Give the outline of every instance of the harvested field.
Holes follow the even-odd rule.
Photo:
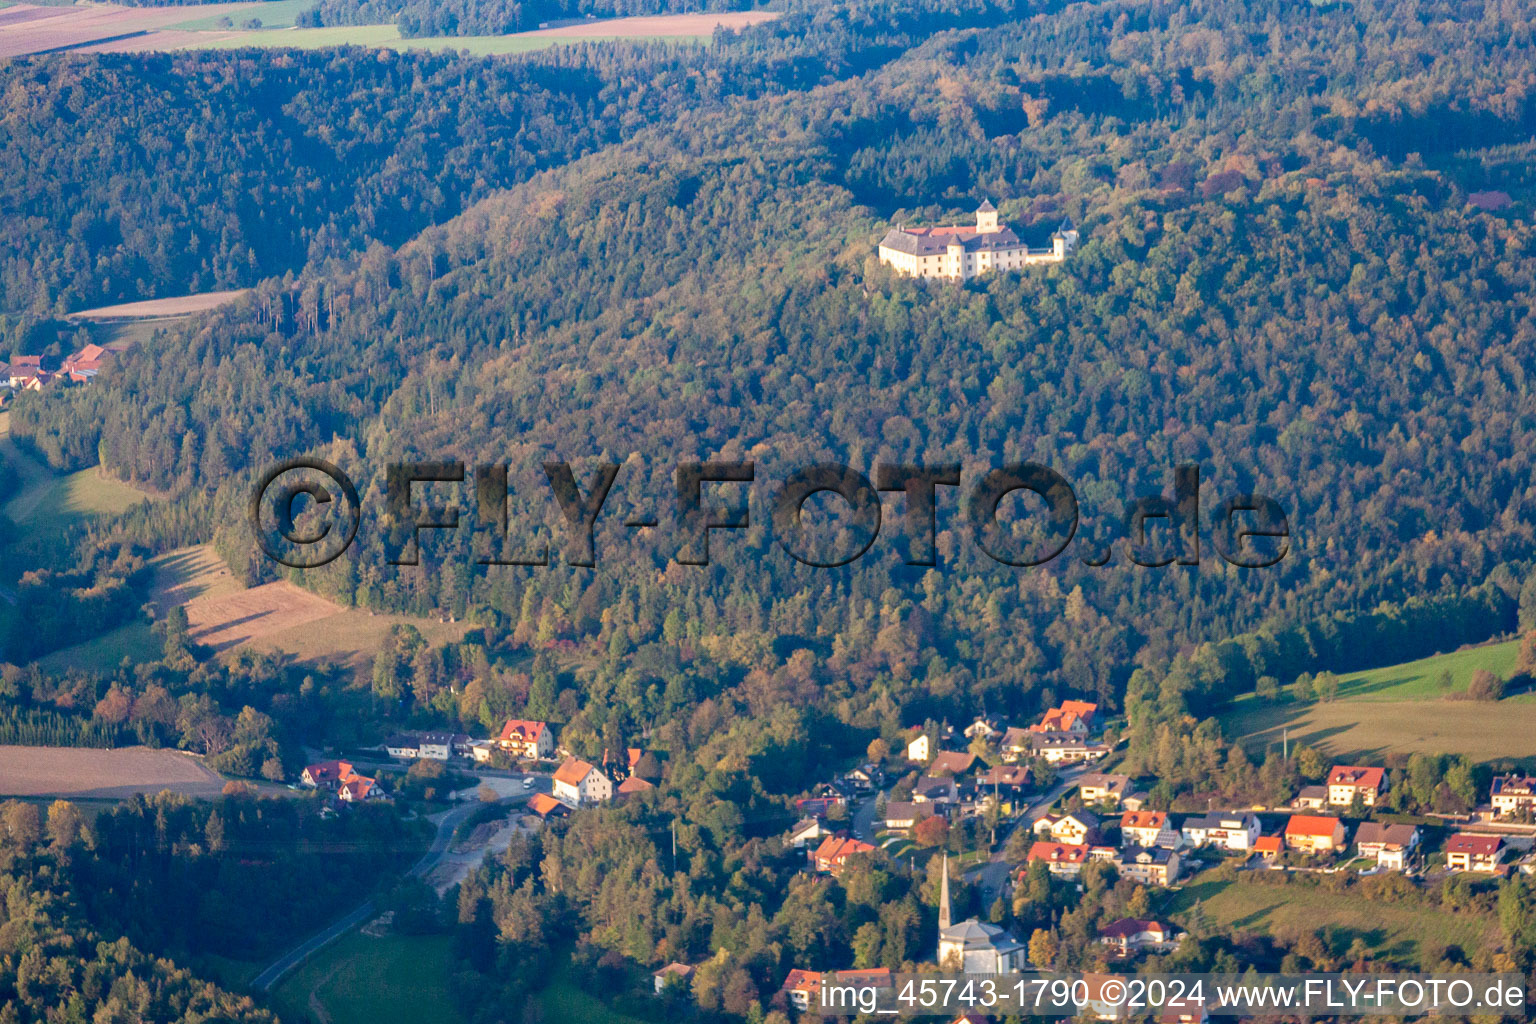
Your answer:
[[[286,630],[340,614],[342,607],[283,580],[232,593],[200,596],[186,605],[190,638],[196,642],[221,651]]]
[[[245,293],[249,289],[235,289],[183,296],[137,301],[70,313],[67,318],[74,320],[136,319],[184,316],[218,307],[232,301]],[[123,40],[109,46],[122,49],[135,49],[144,48],[131,45],[134,40]],[[193,35],[190,33],[174,33],[178,35]]]
[[[240,33],[235,31],[195,31],[168,29],[81,47],[73,52],[94,53],[163,51],[187,48],[197,48],[225,40],[238,39]]]
[[[121,7],[109,4],[84,4],[57,7],[17,4],[0,13],[0,58],[76,47],[151,32],[196,18],[226,14],[233,18],[262,4],[256,2],[165,7]]]
[[[200,759],[174,751],[135,747],[108,750],[0,745],[0,795],[8,796],[124,799],[138,793],[153,794],[166,789],[196,797],[215,797],[222,791],[224,779],[203,765]]]
[[[632,17],[600,20],[594,19],[582,23],[532,31],[518,34],[529,37],[590,38],[595,36],[616,39],[659,37],[708,36],[718,27],[736,30],[776,19],[780,12],[768,11],[696,13]]]

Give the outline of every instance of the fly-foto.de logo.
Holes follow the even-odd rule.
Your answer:
[[[679,462],[673,471],[673,492],[658,504],[669,513],[674,560],[685,565],[710,565],[711,543],[754,523],[754,498],[765,499],[773,541],[797,563],[829,569],[854,563],[876,544],[888,515],[899,518],[903,561],[910,566],[936,566],[941,495],[953,487],[962,499],[957,524],[983,554],[999,564],[1020,567],[1043,565],[1062,555],[1078,539],[1074,555],[1086,566],[1109,566],[1121,546],[1129,563],[1143,567],[1200,564],[1203,528],[1223,562],[1245,569],[1275,565],[1290,551],[1290,522],[1278,502],[1247,492],[1227,497],[1201,517],[1199,464],[1182,464],[1173,471],[1173,496],[1144,496],[1125,503],[1119,539],[1086,542],[1079,537],[1080,507],[1072,484],[1050,467],[1028,462],[964,471],[958,462],[936,465],[878,464],[873,479],[844,464],[824,463],[807,466],[777,481],[760,481],[754,462]],[[623,465],[601,462],[579,482],[570,462],[543,462],[541,486],[563,520],[563,542],[558,553],[528,530],[525,537],[509,521],[509,466],[444,461],[390,463],[385,473],[385,558],[392,565],[420,565],[423,531],[474,530],[491,553],[475,558],[481,566],[597,565],[595,531]],[[280,463],[263,474],[250,500],[248,515],[258,543],[269,557],[292,568],[315,568],[331,562],[351,547],[365,512],[354,483],[339,467],[318,458],[299,457]],[[805,514],[808,501],[821,494],[840,504],[840,526],[832,539],[817,533]],[[662,526],[660,514],[633,514],[622,525],[641,532]],[[1030,495],[1027,508],[1009,498]]]

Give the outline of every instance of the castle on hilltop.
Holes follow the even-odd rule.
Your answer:
[[[878,249],[880,261],[909,276],[963,280],[994,270],[1005,271],[1038,264],[1061,263],[1076,246],[1078,235],[1069,218],[1063,220],[1052,236],[1052,245],[1047,248],[1032,248],[1023,243],[1010,227],[999,224],[997,211],[988,200],[977,209],[975,226],[949,225],[922,228],[898,227],[891,229],[881,241]]]

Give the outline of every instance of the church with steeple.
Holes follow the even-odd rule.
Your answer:
[[[1027,966],[1026,947],[1004,928],[972,918],[953,924],[947,867],[947,853],[942,864],[937,961],[942,970],[982,974],[1021,971]]]
[[[899,226],[890,230],[878,245],[879,261],[909,276],[963,280],[992,271],[1008,271],[1032,265],[1063,262],[1077,244],[1078,233],[1069,218],[1063,220],[1051,237],[1051,246],[1043,248],[1032,248],[1023,242],[1011,227],[1000,223],[997,210],[988,200],[975,211],[975,224],[922,227]]]

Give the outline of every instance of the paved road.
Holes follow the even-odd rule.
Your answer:
[[[990,860],[981,866],[969,869],[966,873],[967,881],[980,886],[983,905],[989,905],[1005,888],[1012,866],[1006,859],[1005,852],[1011,833],[1019,828],[1029,828],[1032,822],[1076,784],[1077,778],[1089,769],[1087,765],[1080,765],[1060,771],[1057,781],[1050,790],[1036,798],[1002,838],[997,850],[992,854]]]
[[[279,981],[314,953],[369,918],[375,911],[374,901],[370,898],[334,923],[286,953],[275,961],[254,978],[251,984],[254,989],[264,992],[270,991]],[[431,872],[442,858],[448,847],[455,829],[477,809],[479,803],[468,802],[445,812],[438,822],[437,831],[428,850],[407,872],[408,876],[423,876]]]

